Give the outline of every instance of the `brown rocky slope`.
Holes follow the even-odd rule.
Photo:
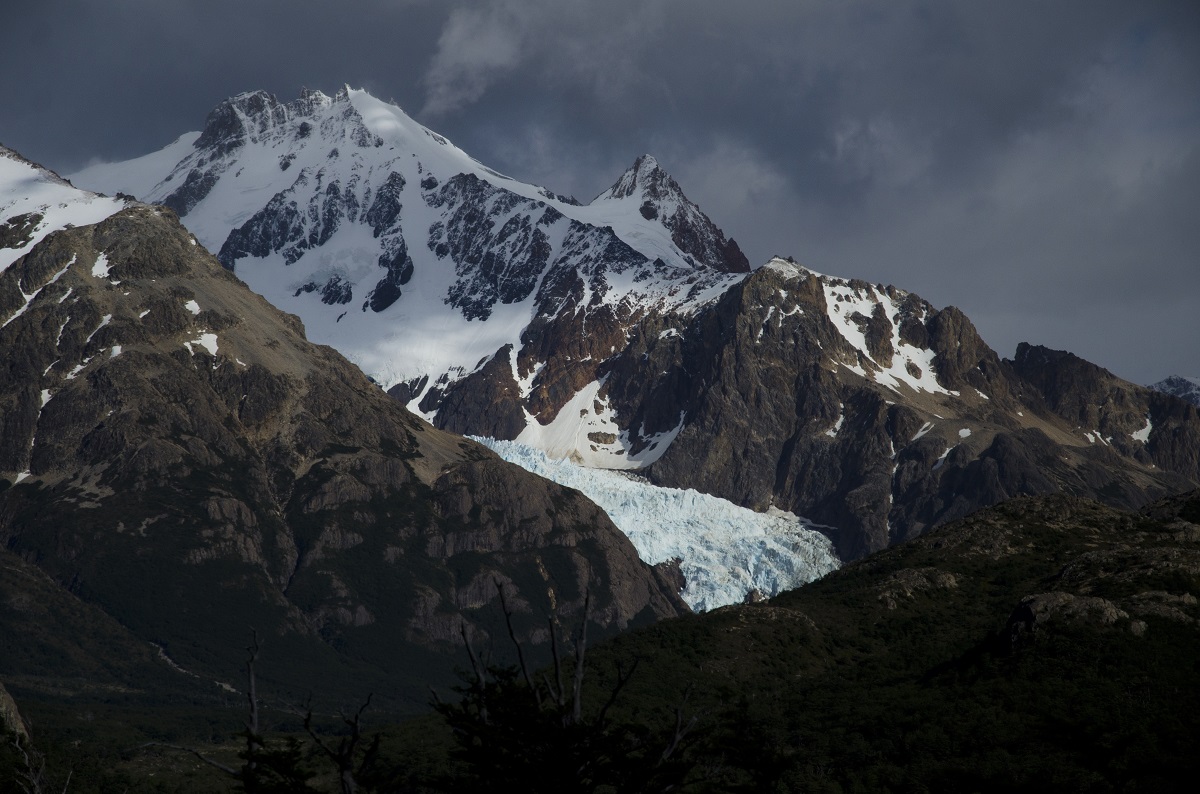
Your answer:
[[[426,682],[449,675],[448,655],[461,652],[460,624],[480,642],[496,631],[496,580],[506,586],[522,638],[545,647],[548,614],[570,627],[580,619],[585,592],[591,591],[590,619],[607,633],[686,610],[600,510],[580,495],[527,474],[471,442],[431,428],[388,397],[335,351],[306,342],[300,322],[251,293],[192,238],[169,209],[134,206],[99,224],[54,233],[0,275],[6,305],[41,289],[26,309],[0,329],[3,433],[0,437],[0,542],[80,598],[100,606],[142,639],[160,645],[176,664],[211,678],[236,678],[250,624],[290,662],[271,674],[282,687],[302,692],[320,682],[333,694],[374,690],[396,705],[423,699]]]

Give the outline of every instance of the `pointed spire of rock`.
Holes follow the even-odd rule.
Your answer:
[[[638,212],[648,221],[658,220],[671,232],[672,240],[679,249],[702,265],[730,273],[744,273],[750,271],[749,261],[733,239],[727,239],[723,231],[706,216],[697,205],[688,199],[679,185],[661,166],[653,156],[645,154],[636,159],[611,188],[593,201],[631,200],[639,202]]]
[[[596,201],[626,198],[648,194],[660,199],[671,193],[676,194],[679,199],[686,200],[680,187],[660,165],[654,157],[648,154],[644,154],[636,159],[632,166],[626,170],[611,188],[597,197]]]

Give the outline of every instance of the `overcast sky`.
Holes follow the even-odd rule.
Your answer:
[[[200,129],[210,108],[231,94],[262,88],[290,100],[305,86],[333,93],[345,82],[391,100],[495,169],[586,201],[607,187],[642,153],[651,153],[756,264],[786,254],[820,272],[894,284],[940,305],[959,305],[1001,356],[1010,357],[1021,340],[1067,349],[1141,384],[1172,374],[1200,376],[1200,2],[1174,2],[1005,2],[610,0],[339,0],[4,0],[0,48],[0,142],[65,174],[96,160],[121,160],[162,147],[185,131]]]

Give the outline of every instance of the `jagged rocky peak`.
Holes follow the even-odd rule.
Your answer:
[[[938,310],[919,296],[891,286],[819,274],[788,258],[775,257],[752,275],[751,282],[761,282],[767,293],[752,300],[772,315],[776,309],[790,316],[803,304],[808,311],[827,316],[833,336],[822,340],[820,348],[833,364],[892,389],[905,384],[915,391],[956,395],[965,385],[986,388],[977,369],[998,364],[998,359],[979,336],[969,319],[954,306]],[[769,304],[781,302],[771,292],[785,298],[774,310]]]
[[[250,134],[247,122],[252,121],[259,131],[270,121],[281,123],[286,117],[286,111],[274,96],[263,91],[255,91],[237,95],[218,104],[208,115],[203,131],[194,144],[195,149],[212,149],[224,154],[241,146]]]
[[[1200,407],[1200,377],[1188,377],[1176,375],[1172,375],[1148,386],[1148,388],[1173,396]]]
[[[664,170],[653,156],[645,154],[636,159],[634,163],[617,181],[609,190],[599,196],[599,200],[608,199],[621,199],[637,196],[660,201],[667,199],[686,200],[677,182]]]
[[[247,167],[269,161],[276,165],[280,173],[287,172],[308,143],[319,143],[322,160],[335,161],[343,148],[365,149],[382,147],[383,139],[369,129],[354,103],[351,88],[345,86],[332,97],[316,90],[304,89],[296,100],[284,103],[265,91],[247,92],[223,101],[209,113],[204,129],[194,140],[190,151],[153,188],[136,191],[140,199],[164,203],[182,217],[190,215],[197,206],[211,195],[220,180],[227,175],[237,180]],[[337,184],[321,184],[320,166],[309,158],[316,185],[322,189],[341,190]],[[197,231],[209,245],[216,247],[216,240],[209,239],[202,220]],[[301,165],[293,171],[301,180],[307,176]]]
[[[1020,376],[1037,387],[1039,391],[1053,409],[1058,410],[1067,405],[1078,406],[1094,401],[1095,395],[1102,394],[1122,381],[1107,370],[1068,352],[1023,342],[1018,345],[1012,364]]]
[[[679,249],[702,264],[726,273],[748,273],[750,269],[749,261],[734,240],[726,237],[723,231],[688,198],[674,178],[650,154],[644,154],[623,174],[612,187],[594,200],[593,204],[606,201],[638,201],[638,211],[644,220],[661,222],[671,233],[672,240]]]
[[[202,134],[194,141],[194,149],[204,150],[209,157],[226,155],[249,141],[256,142],[282,127],[295,138],[306,138],[312,131],[312,123],[306,123],[334,105],[346,105],[349,112],[344,116],[348,120],[355,118],[362,123],[349,105],[350,89],[346,85],[331,98],[319,90],[303,89],[298,99],[284,103],[268,92],[260,90],[243,93],[222,101],[208,114]]]

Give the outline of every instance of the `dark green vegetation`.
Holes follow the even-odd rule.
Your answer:
[[[490,728],[477,719],[481,702],[478,671],[464,673],[458,697],[444,689],[442,713],[384,731],[363,791],[487,790],[506,779],[548,782],[569,763],[603,772],[562,790],[653,791],[676,774],[686,775],[681,791],[1191,791],[1200,765],[1194,746],[1200,727],[1200,493],[1159,503],[1134,516],[1067,496],[1020,499],[988,509],[761,604],[732,607],[656,624],[598,645],[587,653],[579,719],[568,717],[574,701],[555,697],[555,672],[530,676],[543,695],[539,707],[519,667],[494,667],[485,673]],[[118,772],[140,788],[154,790],[146,772],[197,786],[220,777],[170,754],[122,757],[93,744],[94,752],[110,752]],[[292,716],[290,728],[311,786],[336,789],[334,771]],[[657,755],[671,743],[678,715],[699,717],[662,774],[655,772]],[[225,737],[225,752],[236,753],[239,707],[231,703],[223,731],[209,724],[209,738]],[[58,713],[55,741],[70,741],[80,721]],[[198,735],[179,709],[174,714],[176,736]],[[571,688],[573,664],[564,662],[563,679]],[[282,735],[271,746],[288,750]]]
[[[1192,790],[1199,765],[1194,742],[1200,734],[1200,607],[1200,494],[1133,516],[1069,497],[1022,498],[979,513],[763,604],[723,609],[704,616],[672,621],[620,638],[602,649],[607,658],[642,657],[640,676],[630,684],[630,699],[651,714],[665,710],[681,682],[691,681],[708,712],[706,740],[697,757],[714,790],[779,791],[1143,791]]]

